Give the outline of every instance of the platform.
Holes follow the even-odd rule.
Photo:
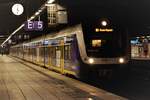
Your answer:
[[[125,100],[127,99],[97,88],[89,85],[79,81],[62,75],[58,73],[53,72],[49,70],[30,63],[17,59],[7,56],[0,56],[0,100]]]
[[[149,60],[150,60],[150,57],[145,58],[147,57],[135,57],[130,59],[135,60],[146,60],[144,61]]]

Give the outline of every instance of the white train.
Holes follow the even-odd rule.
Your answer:
[[[75,76],[79,78],[85,77],[90,75],[93,71],[108,74],[106,73],[113,69],[117,66],[110,66],[113,65],[122,65],[128,63],[129,57],[129,47],[128,43],[127,34],[125,31],[121,32],[122,31],[116,31],[113,27],[107,26],[107,20],[103,20],[100,27],[95,27],[93,33],[88,30],[89,31],[86,31],[87,27],[86,27],[82,24],[81,24],[74,26],[69,27],[59,31],[60,32],[54,32],[47,35],[36,38],[31,41],[27,41],[23,43],[16,45],[12,46],[10,49],[10,55],[18,57],[27,61],[29,61],[59,72],[63,74],[70,74]]]

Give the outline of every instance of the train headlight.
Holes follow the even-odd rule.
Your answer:
[[[107,21],[103,20],[101,23],[102,26],[107,26]]]
[[[123,58],[119,58],[119,63],[124,63],[125,61],[125,59]]]
[[[92,58],[91,58],[88,60],[90,64],[93,64],[94,63],[94,59]]]

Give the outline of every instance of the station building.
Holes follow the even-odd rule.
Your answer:
[[[135,37],[131,39],[131,58],[150,58],[150,36],[146,35],[148,36],[145,36]]]

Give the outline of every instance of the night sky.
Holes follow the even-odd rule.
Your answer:
[[[28,17],[30,17],[41,5],[42,4],[44,3],[44,0],[0,0],[0,35],[3,34],[9,34],[11,33],[24,22],[27,18]],[[12,10],[11,12],[11,8],[15,3],[19,3],[23,4],[25,10],[23,14],[24,15],[18,16],[13,15]],[[5,40],[0,39],[0,43]]]
[[[150,11],[149,13],[150,7],[150,1],[148,0],[57,0],[60,4],[72,9],[74,13],[73,16],[74,16],[74,20],[79,19],[82,17],[81,19],[85,18],[89,19],[98,15],[103,17],[108,16],[121,23],[126,25],[129,29],[131,33],[134,32],[138,32],[147,31],[147,33],[150,29],[149,30],[150,24]],[[26,20],[27,16],[31,16],[35,10],[36,11],[46,0],[0,0],[0,34],[7,34],[11,33],[22,23]],[[14,3],[21,3],[24,5],[25,9],[25,10],[24,14],[20,16],[16,16],[12,14],[11,9],[11,8]]]

